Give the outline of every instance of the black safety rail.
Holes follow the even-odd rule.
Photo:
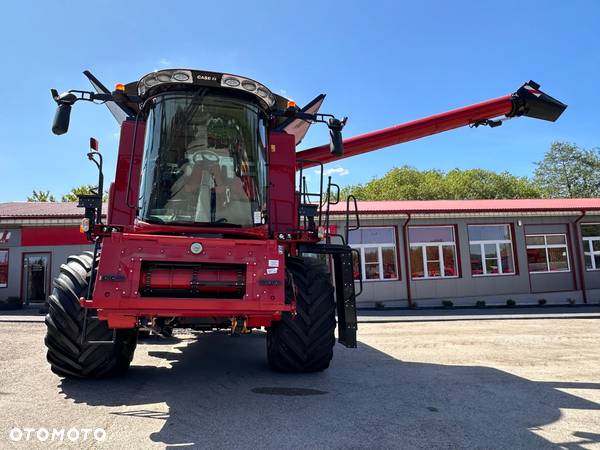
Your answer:
[[[300,206],[298,210],[298,223],[302,225],[303,229],[316,231],[322,224],[323,190],[323,165],[320,161],[306,160],[297,160],[297,169],[299,173],[299,180],[298,193],[300,201]],[[304,164],[310,164],[311,166],[318,165],[320,169],[320,177],[319,192],[309,192],[305,174],[304,173]],[[317,222],[314,218],[318,218]]]
[[[330,256],[332,263],[332,274],[335,288],[338,324],[339,342],[347,347],[356,348],[356,333],[357,329],[356,310],[356,297],[363,292],[361,255],[359,251],[348,246],[348,231],[357,230],[360,226],[356,197],[351,195],[346,199],[345,222],[346,227],[344,235],[330,232],[330,208],[340,202],[340,187],[328,176],[326,188],[324,192],[323,164],[317,161],[307,160],[298,160],[299,181],[298,192],[300,203],[298,214],[298,222],[304,230],[323,231],[321,242],[312,244],[299,244],[298,249],[299,253],[303,253]],[[320,169],[319,192],[309,192],[303,168],[308,162],[312,166],[317,165]],[[332,238],[337,238],[342,242],[338,244],[332,243]],[[355,218],[351,226],[350,221],[351,213]],[[355,281],[360,285],[357,293],[355,286]],[[353,211],[349,208],[353,205]]]
[[[325,213],[325,217],[323,221],[324,225],[324,237],[327,244],[331,243],[331,237],[338,235],[330,233],[330,206],[335,205],[339,203],[340,189],[339,185],[332,183],[332,179],[329,175],[328,182],[324,202],[326,205]],[[332,196],[332,188],[335,188],[335,196]],[[342,243],[345,244],[345,242],[342,238]]]
[[[349,234],[350,231],[357,231],[360,227],[360,218],[359,218],[357,202],[355,195],[350,194],[347,198],[346,202],[345,221],[345,241],[348,242]],[[350,202],[352,199],[354,209],[355,223],[351,228],[350,225]]]

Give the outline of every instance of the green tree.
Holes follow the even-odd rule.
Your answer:
[[[492,171],[480,169],[472,169],[466,170],[454,169],[446,173],[438,170],[428,170],[420,171],[410,166],[403,166],[389,171],[383,177],[374,179],[364,184],[345,187],[341,193],[345,196],[352,193],[359,199],[366,200],[426,200],[449,199],[489,199],[538,198],[542,196],[542,191],[526,177],[514,176],[507,172],[497,173]]]
[[[30,202],[54,202],[56,201],[54,196],[49,192],[51,191],[39,191],[33,190],[32,195],[27,197],[27,201]]]
[[[597,149],[582,149],[572,143],[564,142],[554,142],[546,153],[543,160],[536,163],[536,168],[534,174],[534,182],[542,190],[545,197],[556,198],[600,197],[600,157]]]
[[[81,195],[88,195],[95,194],[97,190],[97,187],[92,185],[83,185],[78,187],[73,188],[70,192],[62,196],[61,202],[78,202],[78,197]],[[103,201],[107,201],[108,196],[105,192],[103,195]]]
[[[506,172],[497,173],[492,171],[480,169],[474,169],[464,170],[454,169],[447,173],[445,177],[445,182],[447,186],[447,191],[451,194],[446,198],[455,199],[506,199],[529,198],[539,198],[543,195],[541,191],[529,178],[516,176]]]

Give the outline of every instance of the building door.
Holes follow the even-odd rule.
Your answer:
[[[23,255],[22,294],[24,304],[37,303],[44,303],[48,294],[49,276],[48,269],[49,271],[50,253],[28,253]]]

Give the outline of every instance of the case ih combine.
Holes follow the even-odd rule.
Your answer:
[[[201,330],[228,329],[234,334],[265,326],[268,363],[274,371],[311,372],[327,369],[333,354],[337,311],[338,341],[348,347],[356,347],[355,287],[352,250],[347,244],[348,230],[358,227],[358,217],[350,219],[351,198],[347,200],[345,236],[330,234],[328,206],[339,201],[339,187],[321,176],[319,192],[308,192],[303,169],[467,125],[500,125],[503,118],[522,116],[555,121],[567,106],[541,92],[538,85],[530,80],[513,94],[342,141],[341,131],[346,121],[318,112],[325,95],[320,95],[302,108],[247,77],[199,70],[178,69],[156,71],[110,92],[90,72],[85,72],[96,92],[74,90],[61,94],[51,91],[58,106],[53,125],[55,135],[67,132],[72,104],[82,100],[106,104],[121,126],[115,182],[110,185],[106,222],[102,214],[102,157],[93,138],[88,158],[99,167],[98,195],[81,196],[80,206],[86,208],[82,228],[94,246],[94,251],[70,257],[55,280],[47,317],[47,357],[53,371],[60,376],[90,378],[120,374],[129,368],[140,329],[166,335],[176,326]],[[331,144],[296,152],[296,147],[314,122],[323,122],[330,128]]]

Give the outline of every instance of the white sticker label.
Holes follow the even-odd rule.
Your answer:
[[[268,260],[268,266],[271,267],[279,267],[279,260],[270,260],[272,259]]]
[[[268,275],[277,274],[278,272],[278,268],[268,268],[267,267],[266,272]]]
[[[284,254],[284,246],[282,245],[278,245],[278,252],[281,256],[282,255]]]
[[[260,211],[255,211],[253,214],[253,218],[254,224],[261,224],[262,220],[262,215]]]

